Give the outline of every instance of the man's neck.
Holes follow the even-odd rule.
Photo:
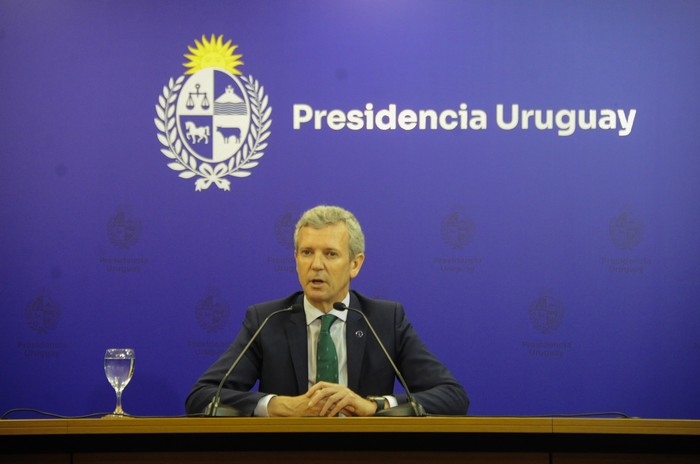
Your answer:
[[[308,305],[312,307],[325,314],[329,313],[333,308],[333,304],[336,302],[330,303],[326,303],[322,302],[319,304],[312,302],[308,299],[306,295],[304,295],[304,306]],[[349,306],[350,302],[350,296],[349,291],[342,300],[338,300],[347,306]]]

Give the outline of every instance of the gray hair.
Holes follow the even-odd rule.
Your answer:
[[[297,222],[294,233],[294,248],[297,252],[298,238],[299,231],[303,227],[310,227],[318,229],[334,224],[343,222],[346,226],[349,234],[349,243],[350,259],[354,259],[357,254],[364,253],[365,245],[364,235],[358,220],[352,213],[340,207],[334,206],[319,205],[306,211]]]

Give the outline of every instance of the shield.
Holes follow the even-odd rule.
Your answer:
[[[223,69],[208,68],[196,72],[184,83],[176,104],[178,131],[180,138],[187,150],[203,162],[218,163],[224,162],[236,154],[244,144],[250,128],[250,105],[246,91],[238,78]]]

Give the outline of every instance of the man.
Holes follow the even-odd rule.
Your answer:
[[[466,414],[469,402],[465,391],[445,367],[428,351],[407,319],[401,303],[372,299],[350,290],[350,281],[358,275],[364,261],[364,236],[360,226],[353,214],[339,207],[318,206],[304,213],[296,226],[294,237],[296,268],[302,291],[283,299],[251,306],[247,311],[242,329],[233,344],[197,381],[186,401],[188,414],[200,414],[211,401],[223,376],[265,319],[273,312],[298,304],[303,305],[303,310],[280,313],[270,319],[225,384],[221,394],[221,403],[234,407],[245,415],[268,416],[371,416],[381,410],[407,402],[406,394],[393,395],[395,373],[361,315],[352,311],[339,311],[332,308],[336,301],[361,310],[369,320],[405,379],[410,391],[428,414],[447,415]],[[320,316],[332,314],[330,326],[322,335]],[[318,348],[319,339],[326,336],[330,333],[331,343]],[[330,381],[321,379],[329,366],[333,372]],[[323,356],[331,352],[331,363]],[[250,391],[258,381],[258,392]]]

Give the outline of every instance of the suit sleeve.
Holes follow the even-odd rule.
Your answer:
[[[396,303],[394,316],[397,365],[414,397],[425,409],[427,413],[437,415],[465,415],[468,409],[469,401],[465,390],[457,381],[450,372],[426,347],[408,320],[401,304]],[[406,394],[396,395],[400,404],[407,401]]]

